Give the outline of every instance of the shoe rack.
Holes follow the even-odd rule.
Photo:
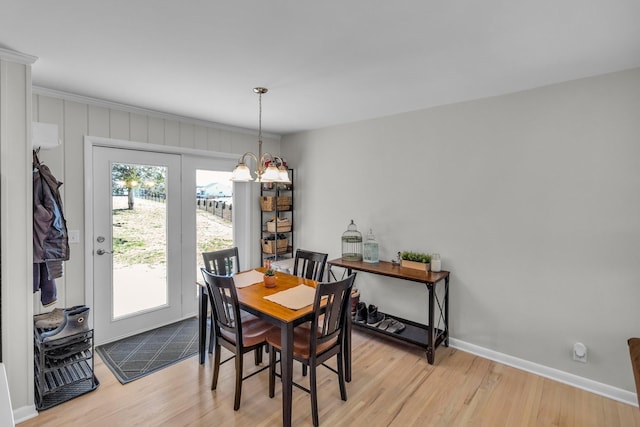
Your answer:
[[[58,339],[54,339],[44,342],[41,334],[46,330],[34,327],[34,361],[35,401],[37,410],[44,410],[96,389],[99,383],[94,374],[94,354],[93,333],[92,329]]]

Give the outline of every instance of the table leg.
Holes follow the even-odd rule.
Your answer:
[[[204,364],[206,352],[207,319],[208,303],[207,296],[202,287],[199,290],[199,352],[200,364]]]
[[[447,348],[449,345],[449,277],[447,276],[444,283],[445,287],[444,307],[445,307],[445,339],[444,343]]]
[[[293,323],[287,323],[281,327],[281,376],[282,382],[283,426],[286,427],[290,427],[292,422],[292,386],[293,364]]]
[[[427,359],[429,364],[434,364],[435,351],[434,344],[434,305],[434,285],[429,284],[427,285],[428,291],[428,302],[429,308],[427,334],[428,334],[427,341]]]

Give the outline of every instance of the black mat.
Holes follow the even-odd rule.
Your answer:
[[[110,343],[99,346],[95,349],[102,359],[122,384],[128,383],[185,359],[194,356],[198,353],[198,320],[194,317],[182,321]]]

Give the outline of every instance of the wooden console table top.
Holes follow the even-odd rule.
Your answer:
[[[326,262],[331,266],[339,267],[381,275],[406,280],[429,284],[434,284],[444,279],[448,278],[450,273],[448,271],[432,272],[427,272],[415,269],[408,268],[404,268],[399,265],[386,261],[380,261],[377,263],[367,263],[360,261],[346,261],[339,258]]]

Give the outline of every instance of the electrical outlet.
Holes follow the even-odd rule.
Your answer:
[[[573,349],[573,360],[576,361],[583,363],[587,363],[587,347],[582,343],[578,343],[580,342],[574,344]]]

